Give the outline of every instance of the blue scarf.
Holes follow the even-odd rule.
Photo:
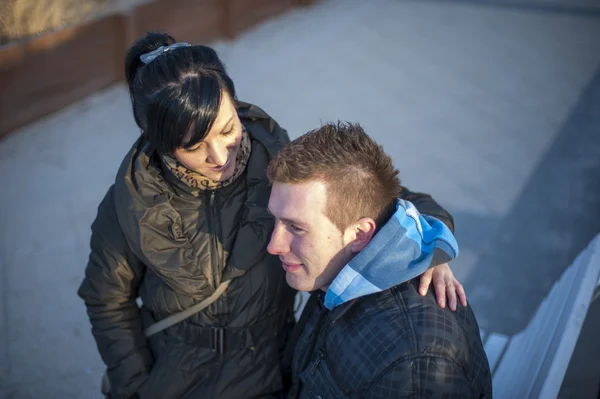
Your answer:
[[[396,212],[371,240],[366,247],[353,258],[341,271],[327,290],[325,297],[325,306],[330,310],[344,303],[357,298],[385,290],[417,277],[431,267],[453,260],[458,254],[458,245],[449,228],[436,218],[420,214],[412,203],[399,199],[397,203]]]

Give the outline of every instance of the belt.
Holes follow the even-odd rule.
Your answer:
[[[198,326],[185,321],[168,329],[168,335],[179,339],[193,346],[208,348],[219,354],[223,354],[245,348],[252,349],[257,343],[277,336],[282,324],[280,319],[283,319],[280,314],[276,314],[253,325],[245,327]]]

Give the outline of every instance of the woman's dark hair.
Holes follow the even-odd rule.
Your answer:
[[[125,70],[136,124],[143,130],[151,144],[162,154],[172,154],[176,148],[191,148],[203,139],[210,130],[218,114],[223,92],[227,93],[234,102],[236,98],[234,84],[226,72],[225,66],[212,48],[201,45],[175,48],[158,56],[146,65],[140,60],[140,56],[161,47],[175,43],[174,38],[164,33],[148,33],[145,37],[141,38],[129,49],[125,61]],[[190,127],[195,128],[190,140],[184,143],[184,138]]]

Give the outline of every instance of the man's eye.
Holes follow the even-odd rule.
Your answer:
[[[304,230],[292,224],[290,226],[289,224],[289,228],[293,231],[292,232],[296,233],[300,233],[304,231]]]

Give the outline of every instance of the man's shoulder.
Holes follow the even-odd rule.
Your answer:
[[[442,309],[438,304],[432,288],[424,297],[418,293],[419,279],[414,279],[406,283],[393,287],[386,294],[393,297],[403,320],[410,349],[410,356],[426,356],[433,355],[440,356],[463,365],[467,363],[474,352],[484,353],[480,337],[480,331],[474,314],[469,306],[463,307],[459,304],[456,311],[452,311],[447,307]]]
[[[471,308],[459,306],[456,311],[440,307],[431,289],[425,297],[418,293],[419,282],[417,278],[405,283],[394,287],[371,298],[366,297],[363,320],[368,321],[372,317],[376,324],[387,325],[397,331],[396,337],[397,341],[389,345],[394,365],[382,371],[400,367],[422,361],[426,364],[438,364],[441,370],[450,367],[453,373],[461,373],[467,382],[482,381],[489,377],[489,364],[481,341],[479,327],[475,316]],[[394,303],[396,307],[377,314],[379,303]]]
[[[475,319],[469,308],[462,308],[456,312],[439,308],[432,293],[422,298],[418,293],[418,281],[411,281],[384,291],[359,298],[335,308],[327,314],[329,321],[323,328],[325,332],[325,346],[323,354],[323,369],[328,381],[340,391],[360,396],[373,389],[380,389],[387,384],[397,385],[417,383],[428,378],[427,372],[421,371],[415,381],[414,368],[420,364],[432,366],[432,370],[448,375],[460,375],[462,381],[470,384],[489,375],[486,357],[482,347]]]
[[[417,358],[421,356],[439,356],[465,366],[473,352],[483,352],[479,336],[479,329],[475,318],[470,308],[459,308],[456,312],[438,307],[435,296],[431,293],[423,297],[417,293],[418,281],[411,281],[384,291],[357,299],[342,318],[343,322],[338,327],[339,334],[346,334],[346,338],[341,336],[328,338],[328,343],[339,342],[348,349],[340,351],[340,364],[349,364],[355,361],[370,363],[369,370],[382,371],[399,361]]]
[[[411,331],[414,336],[415,344],[420,348],[426,348],[435,347],[438,351],[450,354],[456,350],[458,345],[465,343],[464,341],[474,334],[479,340],[479,328],[474,315],[470,307],[463,307],[459,304],[456,311],[440,307],[432,288],[425,296],[419,295],[418,290],[419,283],[418,279],[414,279],[409,282],[396,286],[389,290],[389,294],[393,296],[400,311],[404,314],[410,326]]]
[[[330,357],[332,377],[340,386],[344,390],[355,392],[365,391],[378,377],[402,359],[411,357],[415,352],[415,348],[412,329],[407,321],[407,314],[398,306],[397,301],[390,289],[382,292],[355,299],[350,303],[339,306],[344,308],[336,309],[329,315],[331,323],[326,336],[326,347]]]

